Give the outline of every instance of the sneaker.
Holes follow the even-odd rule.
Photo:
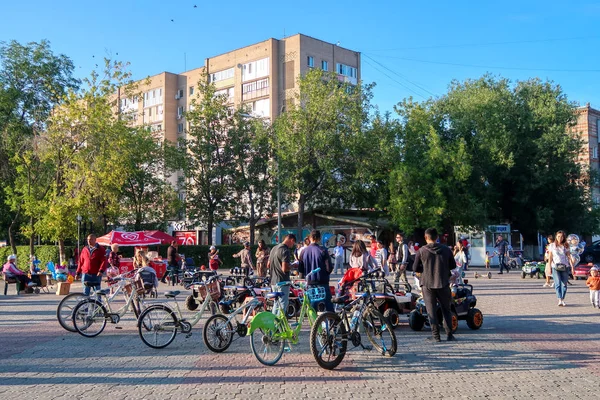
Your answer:
[[[27,285],[28,287],[32,287],[37,286],[37,284],[33,282],[29,282]]]
[[[456,337],[452,334],[451,334],[447,336],[447,341],[457,341]]]
[[[544,283],[543,287],[549,287],[550,285],[548,283]]]
[[[555,285],[554,282],[551,284],[550,283],[550,287],[553,288],[554,288]]]
[[[433,337],[433,336],[431,337],[427,337],[426,340],[432,342],[441,342],[441,340],[439,336],[437,337]]]
[[[566,306],[566,303],[565,302],[561,300],[561,306],[564,307]]]
[[[287,345],[284,347],[284,352],[288,353],[291,352],[291,347]]]
[[[569,281],[567,281],[567,285],[572,285],[574,284]]]
[[[503,274],[503,272],[499,272],[498,274]]]
[[[558,302],[559,303],[556,305],[561,306],[564,304],[562,304],[562,300],[559,299]]]

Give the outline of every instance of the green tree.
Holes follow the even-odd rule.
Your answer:
[[[234,112],[233,125],[229,131],[229,140],[233,158],[232,179],[234,190],[234,195],[231,210],[248,221],[250,229],[250,242],[254,244],[256,223],[272,208],[273,177],[270,162],[272,158],[272,151],[269,139],[271,131],[269,124],[259,119],[250,119],[243,108]]]
[[[164,221],[173,218],[178,208],[177,195],[173,186],[166,181],[172,173],[165,161],[165,150],[173,155],[173,149],[166,149],[172,146],[169,142],[165,141],[147,129],[142,128],[132,131],[125,141],[122,153],[122,161],[127,167],[127,177],[121,191],[123,200],[122,205],[126,211],[125,219],[131,224],[135,230],[142,230],[143,226],[164,229]]]
[[[191,102],[191,110],[186,113],[186,118],[189,124],[186,140],[182,140],[181,147],[185,161],[185,169],[186,213],[187,217],[192,223],[205,225],[209,233],[208,240],[212,245],[212,231],[215,224],[224,220],[227,214],[232,196],[234,183],[232,179],[233,159],[231,143],[229,139],[229,130],[234,126],[233,113],[229,108],[225,96],[216,95],[215,85],[208,82],[208,78],[205,73],[200,79],[197,86],[198,94]]]
[[[326,73],[318,69],[314,69],[298,79],[298,89],[293,99],[288,100],[285,112],[278,117],[274,123],[273,145],[278,166],[277,176],[282,186],[289,195],[296,196],[298,204],[298,234],[301,236],[305,208],[317,205],[329,207],[340,205],[358,163],[365,155],[356,149],[363,143],[363,131],[367,123],[371,96],[371,86],[354,85],[340,82],[335,73]],[[360,158],[356,157],[357,152],[361,154]]]
[[[128,164],[124,162],[123,153],[131,137],[139,128],[132,126],[132,119],[123,117],[118,111],[117,87],[121,87],[127,96],[135,96],[134,87],[129,84],[129,76],[122,63],[106,60],[102,74],[95,72],[85,81],[87,87],[77,92],[71,91],[48,121],[48,129],[41,137],[43,144],[40,148],[40,159],[54,167],[53,178],[43,204],[45,212],[36,223],[36,229],[45,239],[58,241],[62,261],[64,258],[64,239],[75,238],[76,226],[75,215],[80,214],[86,220],[90,218],[101,223],[105,232],[109,221],[118,219],[124,211],[120,204],[122,188],[131,171]]]
[[[48,41],[34,42],[24,45],[14,41],[0,43],[0,176],[9,192],[1,195],[0,214],[9,215],[8,235],[13,251],[17,251],[13,233],[17,227],[19,218],[22,213],[26,195],[30,199],[38,181],[35,172],[39,170],[39,161],[36,156],[37,135],[44,130],[48,116],[68,91],[77,88],[79,83],[72,75],[74,67],[72,62],[67,56],[53,54]],[[17,178],[17,170],[29,177],[25,182],[21,180],[21,188],[14,188]],[[33,231],[34,215],[29,215],[30,224],[28,229],[31,247],[33,244]]]

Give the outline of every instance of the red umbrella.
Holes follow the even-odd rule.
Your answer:
[[[161,244],[171,244],[171,242],[176,240],[175,237],[174,237],[163,232],[158,230],[146,230],[148,231],[143,231],[145,234],[155,238],[161,240]]]
[[[112,231],[101,237],[97,238],[97,241],[100,245],[107,246],[114,244],[118,244],[120,246],[141,246],[139,247],[161,244],[161,240],[147,234],[143,231],[133,232],[128,232]]]

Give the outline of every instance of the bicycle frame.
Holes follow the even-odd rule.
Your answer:
[[[310,296],[305,291],[300,314],[297,325],[293,329],[285,315],[282,299],[277,299],[278,305],[278,314],[276,315],[268,311],[262,312],[256,315],[250,324],[249,335],[258,329],[269,330],[276,332],[273,337],[277,339],[284,339],[289,341],[293,344],[297,344],[299,339],[299,334],[301,330],[305,317],[308,317],[310,326],[314,323],[317,317],[317,313],[311,305]],[[281,328],[276,330],[276,326]]]
[[[178,321],[184,321],[189,323],[192,327],[196,325],[201,319],[204,313],[208,308],[211,303],[215,304],[215,308],[217,305],[209,294],[202,303],[199,309],[190,320],[183,318],[179,305],[179,303],[176,299],[174,302],[176,307],[168,307],[175,311]]]

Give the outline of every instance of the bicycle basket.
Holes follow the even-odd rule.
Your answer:
[[[207,297],[210,293],[210,295],[214,301],[218,301],[221,296],[221,292],[219,282],[215,280],[215,281],[205,284],[203,283],[196,286],[199,295],[198,296],[200,300],[204,301]]]
[[[326,296],[325,287],[320,286],[318,287],[313,287],[306,290],[305,292],[309,297],[311,301],[320,301],[324,300]]]

